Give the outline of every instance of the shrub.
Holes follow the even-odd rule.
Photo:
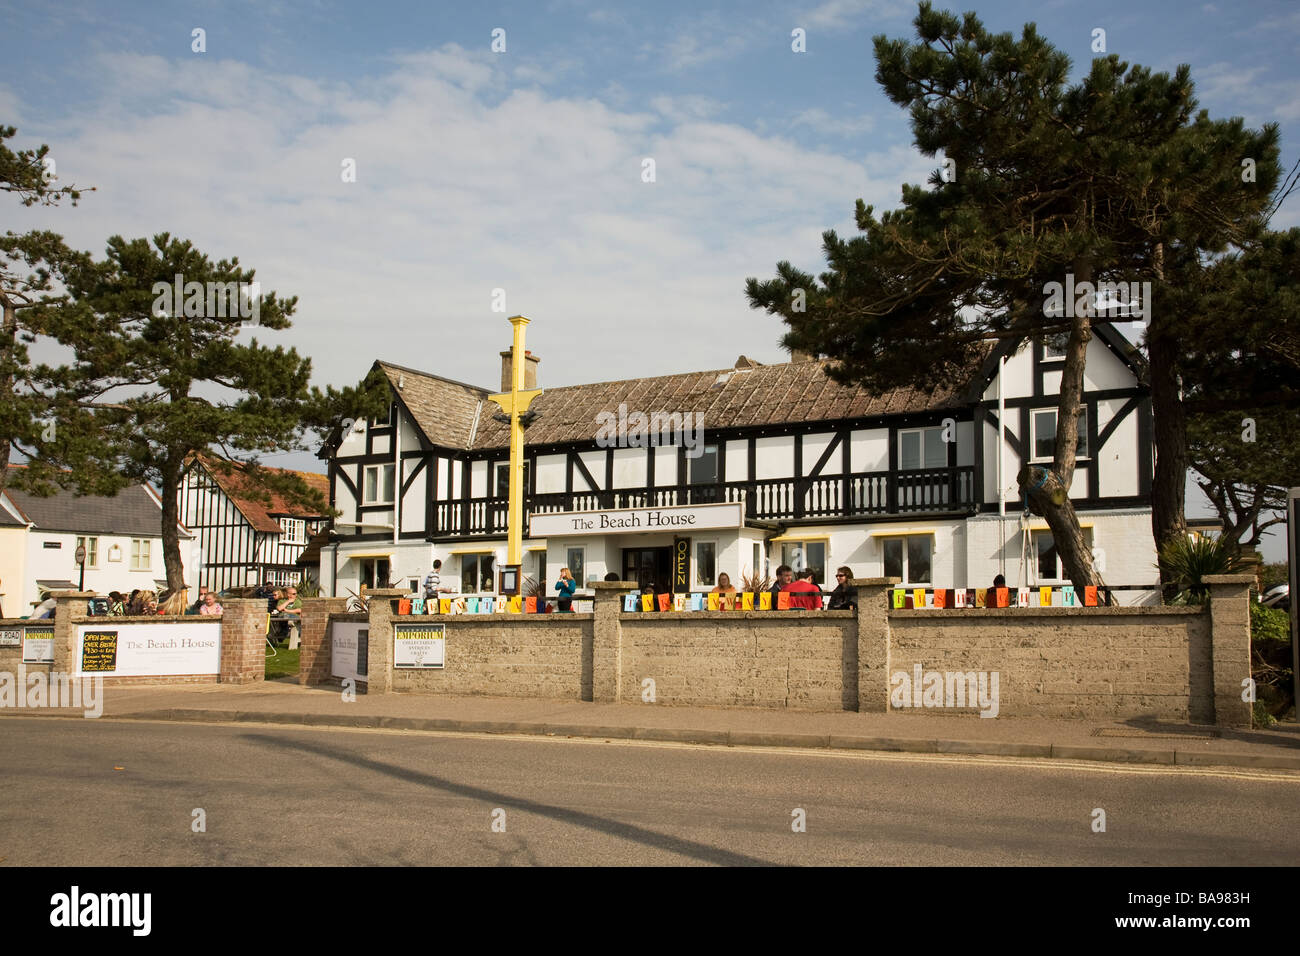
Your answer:
[[[1284,717],[1295,704],[1289,615],[1285,612],[1264,606],[1252,599],[1250,606],[1252,673],[1256,689],[1255,715],[1257,725],[1268,726],[1277,718]]]
[[[1195,539],[1188,537],[1167,543],[1159,552],[1159,565],[1165,577],[1176,585],[1179,594],[1173,603],[1184,604],[1201,604],[1208,598],[1208,588],[1203,579],[1209,575],[1238,573],[1249,568],[1237,552],[1232,541],[1221,537],[1203,536]]]

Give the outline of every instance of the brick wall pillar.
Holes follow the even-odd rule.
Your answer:
[[[315,597],[303,599],[300,652],[299,685],[328,683],[331,679],[332,665],[332,648],[329,639],[329,614],[346,612],[348,598]]]
[[[857,630],[858,695],[857,706],[858,712],[889,712],[889,675],[891,660],[890,633],[888,617],[891,588],[900,583],[900,578],[879,578],[854,579],[852,583],[858,593]]]
[[[220,670],[219,680],[223,683],[246,683],[265,680],[266,640],[268,613],[266,599],[228,598],[222,600]]]
[[[76,638],[77,626],[87,620],[88,600],[96,596],[95,592],[59,591],[50,594],[57,601],[54,621],[42,620],[29,622],[36,625],[53,623],[54,627],[54,656],[51,672],[72,675],[78,670]]]
[[[1242,697],[1247,689],[1242,683],[1251,677],[1249,588],[1255,578],[1251,574],[1207,575],[1203,578],[1210,591],[1211,650],[1215,722],[1220,727],[1251,727],[1253,705]]]
[[[367,592],[369,620],[367,694],[388,693],[392,692],[394,646],[392,620],[394,614],[392,605],[395,599],[411,595],[409,591],[401,589],[374,589]]]
[[[618,702],[621,696],[622,676],[621,615],[624,595],[636,590],[635,582],[595,582],[589,585],[595,591],[594,620],[592,643],[592,701],[597,702]]]

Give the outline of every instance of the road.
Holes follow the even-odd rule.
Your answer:
[[[1002,758],[818,752],[547,738],[101,720],[4,717],[0,726],[0,855],[5,865],[734,865],[1292,865],[1300,856],[1300,774],[1127,766]],[[1096,832],[1096,809],[1105,811],[1105,832]],[[795,830],[802,809],[805,832]]]

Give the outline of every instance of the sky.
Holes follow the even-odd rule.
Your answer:
[[[109,236],[145,237],[164,232],[190,239],[213,259],[236,257],[269,289],[300,298],[292,329],[240,332],[312,356],[314,384],[354,385],[379,358],[490,388],[499,385],[500,351],[510,345],[509,314],[528,315],[527,346],[540,356],[539,384],[570,384],[731,366],[741,353],[762,362],[783,362],[781,320],[750,308],[742,291],[746,277],[768,278],[782,259],[811,272],[822,272],[821,234],[827,227],[851,236],[856,198],[884,209],[898,206],[902,183],[924,183],[937,162],[913,149],[907,114],[886,99],[874,78],[873,35],[912,38],[916,3],[899,0],[639,4],[568,0],[450,5],[418,2],[0,2],[0,122],[19,127],[11,148],[50,144],[60,185],[94,186],[77,207],[5,209],[5,229],[49,228],[100,256]],[[1199,101],[1213,117],[1242,116],[1249,126],[1280,123],[1283,163],[1289,168],[1300,151],[1300,4],[1293,0],[1222,2],[1003,0],[973,6],[987,28],[1018,33],[1028,21],[1086,72],[1098,28],[1105,31],[1106,52],[1163,72],[1190,63]],[[1273,225],[1300,225],[1300,197],[1293,197]],[[319,469],[309,453],[266,463]],[[804,30],[804,52],[792,50],[794,29]]]

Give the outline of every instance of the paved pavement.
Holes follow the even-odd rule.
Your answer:
[[[290,679],[245,685],[222,684],[149,686],[105,690],[103,712],[108,717],[216,722],[254,722],[306,725],[657,740],[732,746],[773,746],[926,753],[956,753],[1181,765],[1270,768],[1300,772],[1300,726],[1290,721],[1269,730],[1233,730],[1144,719],[1103,722],[1022,718],[840,712],[816,713],[760,708],[723,708],[463,696],[363,695],[347,702],[337,687],[301,687]],[[81,717],[81,711],[3,709],[0,715]]]
[[[1291,825],[1300,796],[1300,775],[1278,771],[1106,764],[1097,762],[746,747],[732,748],[640,741],[257,725],[23,718],[11,718],[0,735],[0,766],[24,768],[5,777],[0,805],[0,857],[6,866],[253,865],[919,865],[1290,866],[1300,854],[1300,831]],[[1226,889],[1211,873],[1178,889]]]

